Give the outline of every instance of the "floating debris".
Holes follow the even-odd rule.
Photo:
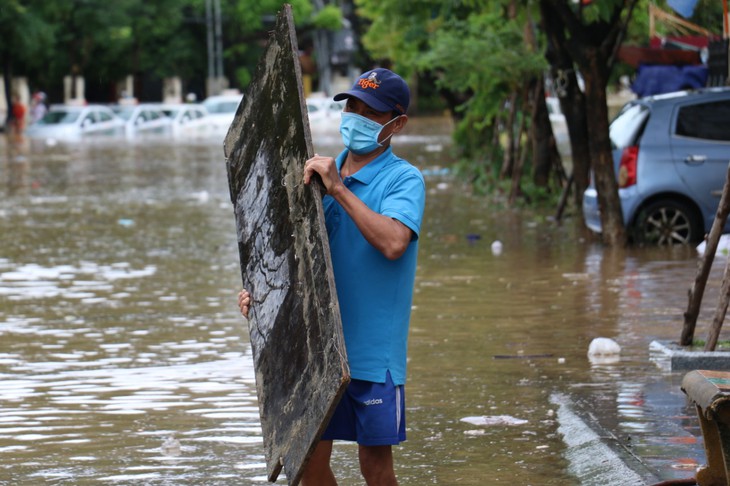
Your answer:
[[[162,454],[169,456],[179,456],[181,453],[181,445],[179,441],[173,436],[169,436],[163,443],[160,448]]]
[[[507,415],[498,415],[496,416],[471,416],[462,418],[461,421],[474,425],[484,426],[507,425],[513,426],[514,425],[523,425],[528,423],[528,420],[520,419]]]
[[[591,341],[587,354],[589,359],[592,364],[612,364],[620,361],[620,357],[621,349],[620,345],[610,338],[598,337]]]

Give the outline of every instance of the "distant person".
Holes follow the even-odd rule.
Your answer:
[[[42,119],[45,115],[47,111],[47,107],[45,103],[46,99],[45,93],[41,91],[34,93],[32,98],[31,109],[31,123],[34,123]]]
[[[11,111],[12,116],[10,124],[11,133],[19,137],[24,132],[26,117],[26,106],[22,102],[18,94],[14,94],[12,98]]]
[[[303,486],[322,486],[337,485],[330,464],[333,440],[357,441],[361,474],[369,486],[397,486],[391,447],[406,439],[404,386],[406,378],[406,352],[420,229],[425,205],[425,182],[419,169],[392,153],[391,138],[404,128],[408,120],[406,113],[410,98],[409,88],[402,78],[389,70],[380,68],[362,74],[350,90],[336,95],[334,101],[346,100],[340,127],[344,149],[337,157],[315,155],[304,164],[304,183],[309,184],[314,174],[321,176],[327,193],[322,200],[348,359],[352,380],[306,467],[302,481]],[[238,301],[241,313],[247,317],[252,302],[251,295],[245,289],[240,292]]]

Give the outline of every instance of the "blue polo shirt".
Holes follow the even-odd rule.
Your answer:
[[[330,196],[325,196],[323,203],[337,291],[350,370],[352,378],[384,384],[388,370],[395,385],[405,384],[407,340],[415,276],[419,234],[425,205],[425,182],[419,170],[406,161],[394,155],[390,146],[385,152],[351,176],[344,178],[344,185],[373,211],[398,220],[412,230],[414,235],[405,253],[396,260],[389,260],[367,241],[345,210]],[[336,158],[338,172],[344,162],[347,150]]]

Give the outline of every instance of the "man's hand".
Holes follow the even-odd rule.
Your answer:
[[[305,162],[303,183],[309,184],[313,175],[316,173],[320,176],[327,192],[327,194],[332,195],[344,185],[338,173],[335,159],[331,157],[320,156],[315,153],[315,156]]]
[[[244,317],[248,319],[249,310],[250,310],[251,299],[250,295],[248,291],[242,288],[238,295],[238,303],[241,313]]]

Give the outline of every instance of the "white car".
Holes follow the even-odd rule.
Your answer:
[[[171,121],[171,132],[174,137],[197,137],[206,136],[210,134],[211,127],[208,114],[206,109],[203,105],[195,103],[186,103],[182,104],[161,104],[160,108]]]
[[[306,100],[306,104],[310,121],[311,122],[326,119],[335,119],[339,122],[340,121],[341,113],[345,106],[347,100],[335,101],[331,98],[323,97],[308,97]]]
[[[101,105],[72,106],[68,105],[52,105],[43,118],[32,124],[26,130],[26,135],[31,138],[58,139],[79,139],[83,137],[98,136],[114,136],[123,135],[125,131],[125,123],[121,118],[117,117],[109,107]]]
[[[125,125],[126,135],[130,136],[152,134],[166,134],[171,132],[172,120],[163,111],[160,104],[144,103],[135,105],[116,105],[111,108],[117,115],[125,121]]]
[[[225,94],[207,97],[202,104],[207,110],[211,126],[214,131],[224,133],[228,131],[233,121],[236,112],[243,98],[243,94]]]
[[[306,99],[306,105],[310,124],[310,128],[315,135],[331,133],[336,133],[339,129],[341,118],[341,114],[347,100],[335,101],[330,97],[323,97],[311,96]]]

